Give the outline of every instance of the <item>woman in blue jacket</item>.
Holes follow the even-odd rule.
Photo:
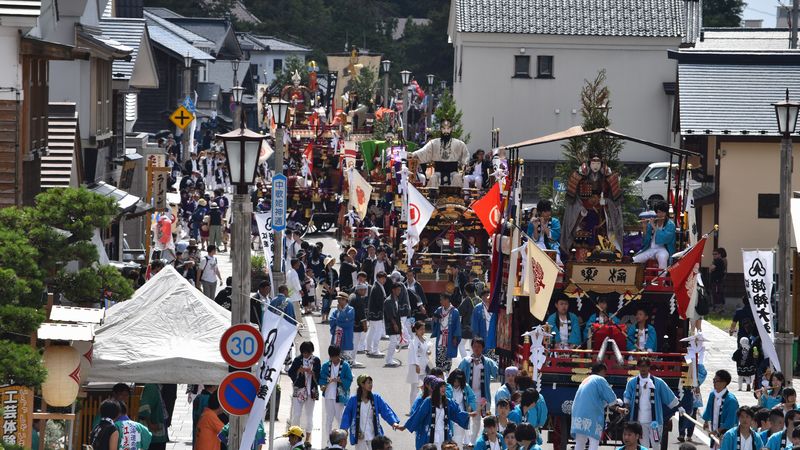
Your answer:
[[[358,386],[356,395],[350,397],[344,410],[341,421],[342,428],[347,429],[349,433],[350,444],[359,449],[370,449],[370,443],[374,437],[385,435],[379,421],[379,417],[383,418],[394,429],[401,429],[396,414],[380,395],[372,392],[373,384],[373,378],[366,374],[362,374],[357,377]],[[361,421],[362,410],[366,410],[365,416],[369,420]]]
[[[478,415],[477,411],[468,413],[460,409],[458,405],[452,400],[447,398],[445,382],[439,378],[434,384],[431,397],[427,398],[421,402],[419,406],[412,414],[402,428],[416,434],[415,442],[417,450],[427,443],[433,443],[440,447],[443,442],[452,439],[453,434],[452,421],[463,428],[467,428],[470,416]]]

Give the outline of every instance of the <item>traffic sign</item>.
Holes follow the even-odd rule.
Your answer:
[[[180,105],[172,114],[169,118],[178,128],[185,129],[195,118],[193,114],[184,106]]]
[[[261,334],[257,328],[249,324],[238,324],[231,327],[225,331],[220,341],[220,351],[224,360],[230,365],[238,369],[245,369],[253,366],[258,362],[263,352],[264,344]]]
[[[190,96],[186,96],[186,97],[183,102],[182,105],[193,114],[196,114],[196,107],[194,102],[191,98]]]
[[[271,200],[272,208],[272,229],[275,231],[283,231],[286,227],[287,203],[287,179],[285,175],[281,174],[276,174],[272,179],[272,196]]]
[[[239,371],[231,373],[225,377],[219,386],[218,391],[218,395],[221,406],[228,414],[238,416],[247,415],[252,407],[260,386],[258,379],[251,373],[243,371]]]

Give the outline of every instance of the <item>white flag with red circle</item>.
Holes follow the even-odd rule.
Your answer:
[[[430,219],[435,208],[410,182],[407,186],[408,188],[408,235],[409,243],[412,247],[419,242],[419,237],[421,233]]]

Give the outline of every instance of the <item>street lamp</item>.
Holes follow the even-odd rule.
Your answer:
[[[775,109],[779,132],[782,136],[780,162],[780,192],[779,196],[780,208],[777,257],[778,263],[778,295],[776,305],[782,305],[778,307],[778,331],[776,335],[776,349],[782,370],[788,380],[792,380],[793,368],[793,316],[790,286],[790,253],[789,249],[791,228],[790,206],[792,162],[792,143],[791,136],[795,131],[800,103],[789,100],[789,92],[787,88],[784,100],[773,104]]]
[[[447,83],[446,80],[441,80],[440,83],[440,87],[442,92],[444,92],[445,91],[447,87]]]
[[[244,88],[240,85],[239,85],[232,88],[232,93],[234,101],[238,106],[241,103],[243,95]]]
[[[435,75],[433,74],[427,74],[428,92],[426,98],[426,130],[432,126],[433,99]]]
[[[405,141],[408,136],[407,118],[410,100],[410,96],[408,90],[409,85],[411,76],[411,72],[407,70],[400,71],[402,86],[403,84],[403,103],[402,120],[403,130],[402,135]]]
[[[432,88],[434,84],[435,75],[433,74],[428,74],[427,76],[427,80],[429,88]]]
[[[222,140],[231,182],[236,187],[231,206],[231,252],[232,266],[231,319],[232,325],[250,323],[249,301],[251,290],[251,254],[250,245],[252,205],[248,193],[248,186],[254,184],[262,142],[265,136],[242,127],[216,137]],[[232,449],[239,448],[245,422],[242,417],[231,417],[228,446]]]
[[[388,90],[389,92],[389,74],[391,66],[391,61],[387,59],[381,62],[384,74],[384,79],[383,96],[384,100],[382,105],[387,108],[389,107]]]
[[[184,57],[183,89],[184,93],[184,99],[190,96],[191,90],[191,70],[193,59],[187,50],[187,53]],[[188,160],[190,156],[189,139],[190,135],[189,131],[190,129],[188,124],[187,127],[183,129],[182,136],[182,158],[184,161]],[[179,105],[181,104],[179,100]]]

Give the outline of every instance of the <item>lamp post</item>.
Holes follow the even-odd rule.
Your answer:
[[[428,92],[426,97],[427,101],[426,102],[427,106],[426,111],[426,130],[432,126],[433,99],[434,84],[435,78],[435,74],[427,74]]]
[[[789,101],[789,92],[787,88],[785,100],[774,103],[779,131],[782,136],[780,162],[780,195],[779,200],[780,208],[777,258],[778,278],[778,295],[776,304],[780,305],[778,309],[778,331],[776,335],[776,349],[782,370],[788,380],[792,380],[793,368],[793,316],[790,286],[790,228],[791,220],[790,211],[791,177],[793,161],[791,136],[795,131],[800,103]]]
[[[411,76],[411,72],[407,70],[400,71],[402,86],[403,84],[403,112],[402,116],[403,122],[403,131],[402,135],[405,141],[408,136],[408,130],[407,120],[410,98],[408,91],[408,87],[410,82]]]
[[[223,142],[232,185],[236,188],[232,201],[231,248],[232,269],[231,318],[232,325],[250,323],[251,263],[251,254],[250,245],[252,205],[248,193],[248,186],[254,183],[256,175],[261,144],[265,136],[245,128],[243,120],[241,126],[228,133],[217,135]],[[228,445],[230,449],[239,449],[246,419],[244,417],[232,416],[230,420],[229,439]]]
[[[284,147],[283,141],[284,137],[284,128],[290,103],[284,99],[277,98],[269,103],[276,125],[275,140],[275,147],[274,170],[275,174],[283,173]],[[273,265],[271,269],[273,274],[273,284],[277,285],[281,285],[285,283],[285,277],[281,269],[283,254],[283,231],[274,231],[274,240]],[[272,450],[274,441],[274,426],[276,419],[276,397],[274,388],[270,400],[269,443],[268,449]],[[273,285],[273,293],[278,288]]]
[[[237,100],[235,90],[237,87],[241,87],[238,78],[238,72],[240,64],[240,60],[236,59],[231,61],[231,65],[233,72],[233,79],[232,90],[231,92],[234,97],[235,109],[232,113],[233,113],[233,129],[240,128],[240,123],[241,117],[239,109],[241,108],[241,92]]]
[[[391,61],[387,59],[382,61],[381,63],[384,74],[383,75],[383,84],[384,82],[383,91],[383,97],[384,99],[383,106],[387,108],[389,107],[389,100],[388,96],[389,88],[389,73],[391,66]]]
[[[184,98],[189,97],[191,90],[191,70],[193,59],[188,53],[184,58],[183,86]],[[188,126],[183,130],[182,137],[182,160],[186,161],[190,158],[189,137],[190,127]],[[179,106],[181,103],[179,100]]]

